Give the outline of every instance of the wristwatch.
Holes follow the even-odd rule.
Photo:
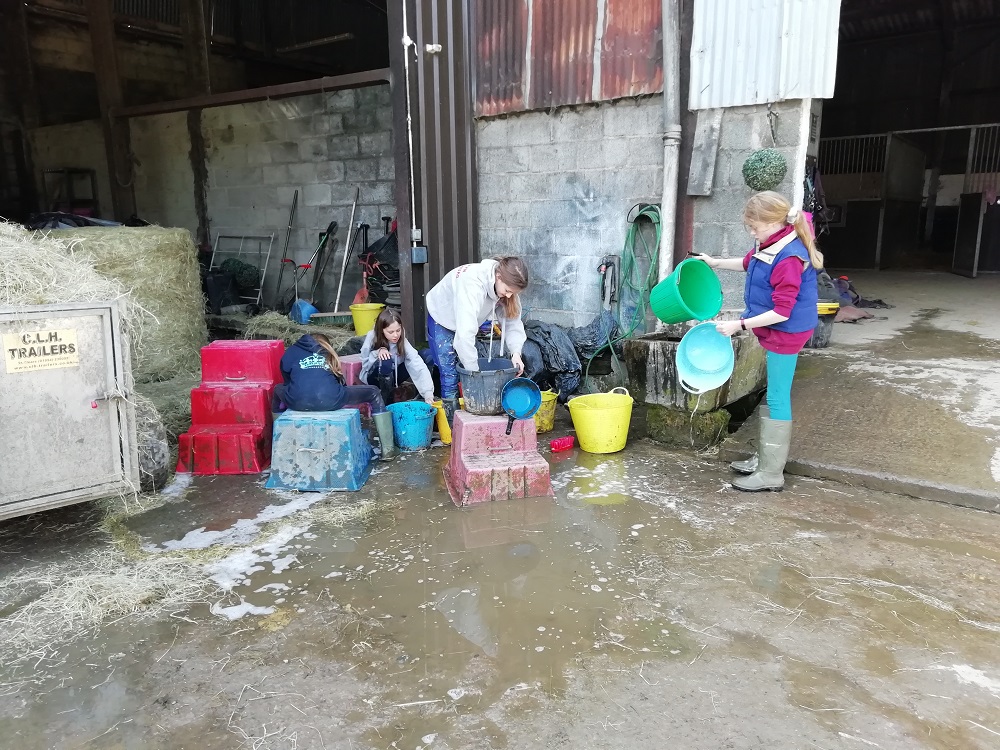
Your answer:
[[[747,328],[745,319],[740,318],[741,329],[745,331],[749,330]]]

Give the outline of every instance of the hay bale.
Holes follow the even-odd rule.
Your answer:
[[[136,428],[141,492],[153,492],[163,488],[167,483],[171,474],[171,454],[163,421],[154,404],[150,399],[137,393],[133,395],[136,417]]]
[[[283,340],[287,344],[292,344],[305,334],[319,333],[328,336],[332,344],[336,349],[355,336],[352,328],[331,325],[313,324],[300,325],[294,322],[287,316],[273,311],[269,311],[250,318],[246,321],[243,336],[246,339],[262,338]]]
[[[168,380],[181,373],[195,372],[199,369],[200,348],[207,343],[207,331],[204,318],[204,302],[195,246],[188,230],[152,227],[98,227],[51,231],[46,235],[62,244],[74,259],[89,262],[99,274],[119,282],[132,296],[143,311],[142,338],[133,348],[133,371],[137,382]]]
[[[0,223],[0,308],[15,311],[34,305],[77,303],[118,303],[121,320],[121,331],[131,349],[136,349],[142,340],[145,315],[127,288],[119,280],[99,274],[88,259],[76,256],[67,251],[66,243],[52,238],[43,233],[29,232],[14,224]]]
[[[191,426],[191,411],[190,394],[192,389],[200,384],[200,374],[184,374],[172,379],[153,383],[137,384],[136,392],[150,400],[161,420],[170,442],[175,445],[179,435],[189,430]]]

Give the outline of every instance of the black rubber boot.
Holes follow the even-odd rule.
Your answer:
[[[442,399],[442,406],[444,408],[449,427],[453,428],[454,424],[454,416],[459,404],[457,398],[452,398],[448,399]]]

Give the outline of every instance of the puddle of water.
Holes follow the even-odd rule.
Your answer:
[[[109,629],[64,651],[64,662],[40,688],[47,695],[7,728],[59,726],[71,734],[74,720],[104,729],[118,721],[120,708],[141,715],[149,700],[146,672],[191,660],[227,660],[273,636],[274,652],[255,657],[267,662],[332,663],[365,686],[366,710],[337,714],[372,747],[441,747],[461,716],[474,716],[478,740],[501,747],[507,734],[488,712],[502,705],[508,716],[532,718],[532,701],[566,696],[573,671],[597,655],[621,671],[656,662],[681,679],[701,657],[706,642],[748,660],[785,663],[789,702],[803,707],[834,735],[856,731],[843,714],[861,706],[917,735],[945,719],[919,719],[858,679],[858,674],[887,683],[927,654],[954,652],[935,675],[993,700],[1000,678],[990,665],[991,622],[973,623],[952,605],[916,590],[884,561],[866,566],[864,576],[844,571],[856,562],[839,560],[838,546],[862,535],[924,554],[946,552],[995,562],[996,553],[965,541],[921,539],[867,528],[879,515],[869,507],[841,507],[824,519],[800,519],[757,498],[737,506],[729,494],[716,501],[703,464],[679,456],[638,449],[611,457],[574,453],[551,457],[555,496],[456,509],[441,488],[442,455],[403,456],[356,495],[275,495],[244,479],[196,480],[183,501],[128,520],[148,549],[199,555],[206,544],[218,553],[197,562],[222,592],[212,606],[132,629]],[[835,656],[844,664],[805,661],[790,650],[827,629],[850,645]],[[140,742],[156,729],[147,718],[119,728],[114,738]],[[360,500],[380,503],[380,514],[347,513]],[[925,747],[958,747],[967,737],[957,730],[939,742]],[[817,569],[834,571],[811,579],[805,571],[815,561]],[[252,705],[231,693],[226,699],[237,707]],[[170,688],[167,682],[153,686],[158,700]],[[750,631],[760,622],[770,625],[759,636]],[[702,610],[722,609],[719,621]],[[773,513],[761,527],[757,514]],[[211,682],[195,670],[199,686]]]

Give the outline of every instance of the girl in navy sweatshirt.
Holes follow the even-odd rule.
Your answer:
[[[387,411],[379,389],[368,385],[345,386],[340,362],[335,350],[328,338],[320,333],[304,335],[287,349],[280,362],[284,383],[276,385],[274,391],[275,400],[296,411],[335,411],[349,405],[369,404],[382,447],[383,458],[391,455],[393,447],[391,415]]]

